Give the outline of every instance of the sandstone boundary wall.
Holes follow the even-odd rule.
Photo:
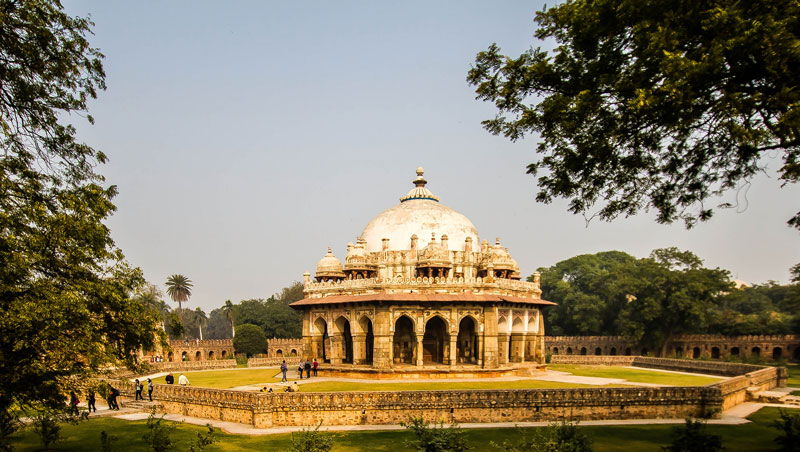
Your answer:
[[[279,366],[285,360],[289,367],[289,371],[296,370],[297,366],[301,361],[300,357],[294,356],[296,357],[279,357],[257,358],[249,358],[247,361],[247,367],[272,367]]]
[[[693,387],[573,388],[569,389],[492,390],[340,392],[322,393],[263,393],[163,385],[156,385],[153,395],[165,412],[253,425],[258,428],[281,426],[309,426],[321,422],[326,425],[395,424],[407,420],[409,416],[418,416],[430,422],[512,422],[603,419],[678,418],[713,415],[747,400],[749,392],[785,386],[787,375],[785,368],[746,365],[716,362],[635,357],[565,356],[558,359],[574,364],[630,365],[668,370],[676,370],[725,376],[741,371],[745,373],[712,385]],[[133,397],[133,385],[127,382],[120,385],[124,400]]]

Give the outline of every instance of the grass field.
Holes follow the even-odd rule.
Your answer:
[[[479,381],[457,382],[425,382],[391,383],[365,383],[332,381],[304,384],[300,386],[300,392],[329,392],[352,391],[391,391],[414,390],[451,390],[484,389],[534,389],[557,388],[599,387],[595,385],[588,385],[535,380],[520,380],[516,381]]]
[[[422,382],[384,383],[380,382],[370,383],[339,381],[328,381],[301,385],[301,392],[408,390],[487,389],[526,389],[583,387],[588,385],[533,380],[505,381],[486,380],[463,382]],[[609,378],[616,378],[638,383],[648,383],[679,386],[710,384],[720,380],[720,378],[694,376],[647,370],[608,366],[550,365],[550,369],[568,372],[574,375]],[[280,382],[275,376],[280,373],[278,368],[259,368],[255,369],[220,370],[185,372],[191,386],[225,389],[241,386]],[[296,371],[289,371],[290,381],[296,379]],[[164,377],[153,379],[157,383],[165,383]],[[173,373],[177,382],[178,373]]]
[[[706,385],[723,380],[723,378],[688,375],[642,369],[637,369],[615,366],[605,366],[561,365],[548,365],[548,369],[567,372],[580,376],[598,377],[607,378],[620,378],[631,382],[656,384],[676,386],[699,386]]]
[[[101,430],[117,436],[115,451],[136,452],[145,452],[149,450],[142,437],[146,429],[144,421],[127,421],[110,418],[98,418],[76,425],[65,425],[62,432],[64,439],[55,445],[55,449],[64,452],[76,452],[90,450],[100,450],[99,437]],[[671,425],[638,425],[634,426],[602,426],[582,427],[594,440],[594,452],[651,451],[661,451],[661,446],[668,444]],[[727,452],[776,451],[777,447],[773,441],[779,432],[771,426],[778,417],[778,408],[764,408],[749,417],[752,423],[741,425],[711,425],[707,427],[712,433],[722,435]],[[411,437],[407,431],[361,431],[334,433],[334,452],[349,452],[367,450],[373,452],[391,452],[412,451],[404,442]],[[288,451],[290,434],[259,436],[228,435],[220,433],[216,436],[220,441],[206,450],[210,452],[267,451]],[[519,430],[511,428],[468,429],[466,438],[473,451],[499,450],[490,446],[490,442],[500,443],[506,440],[514,441],[519,435]],[[178,423],[174,435],[177,445],[176,450],[188,450],[188,444],[195,433],[203,431],[203,427]],[[25,431],[14,436],[13,443],[19,452],[28,452],[42,449],[34,432]]]
[[[191,386],[224,389],[240,386],[271,382],[281,381],[273,377],[280,372],[278,368],[256,368],[252,369],[219,370],[188,372],[183,373],[189,380]],[[156,383],[165,383],[165,377],[160,377],[152,380]],[[178,379],[179,373],[173,372],[176,385]]]

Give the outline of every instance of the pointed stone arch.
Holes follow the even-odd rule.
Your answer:
[[[416,363],[417,341],[415,330],[415,322],[408,315],[402,315],[394,321],[393,350],[393,360],[395,364],[412,364]]]
[[[450,338],[449,327],[446,319],[439,315],[433,315],[425,324],[423,339],[423,363],[440,364],[444,364],[448,353]]]
[[[477,364],[478,342],[478,337],[477,333],[478,327],[478,323],[471,315],[466,315],[459,321],[458,334],[456,344],[456,359],[459,364]]]
[[[364,315],[359,319],[358,323],[361,333],[363,336],[363,347],[362,351],[357,358],[362,364],[373,364],[374,344],[374,335],[372,319],[368,315]]]
[[[337,340],[336,340],[339,350],[337,350],[342,363],[349,364],[353,364],[353,342],[350,321],[343,316],[339,316],[334,323],[336,328]]]

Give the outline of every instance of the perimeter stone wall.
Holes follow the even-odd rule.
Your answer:
[[[303,352],[303,342],[302,338],[272,338],[267,340],[267,358],[280,358],[299,357]]]
[[[325,425],[394,424],[408,420],[408,416],[418,416],[430,422],[507,422],[552,421],[563,419],[601,419],[670,418],[696,417],[720,411],[723,401],[720,390],[712,387],[628,388],[584,388],[570,389],[426,391],[317,393],[262,393],[209,389],[156,384],[153,396],[165,412],[190,416],[249,424],[259,428],[314,425],[321,421]],[[122,400],[133,398],[133,385],[121,383]]]
[[[155,372],[193,371],[195,370],[214,369],[236,368],[237,364],[235,359],[226,359],[225,360],[203,361],[185,361],[149,363],[151,370]]]
[[[279,366],[284,361],[286,361],[290,371],[296,370],[297,365],[301,362],[301,358],[297,356],[293,357],[280,357],[258,358],[249,358],[247,361],[247,367],[270,367]]]
[[[667,357],[675,357],[724,359],[733,357],[746,358],[756,358],[773,361],[791,359],[800,361],[800,335],[759,335],[737,336],[705,335],[680,335],[667,344]],[[545,350],[553,355],[613,355],[629,356],[654,355],[660,352],[629,341],[620,336],[545,336]]]

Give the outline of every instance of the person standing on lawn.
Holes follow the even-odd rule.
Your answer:
[[[315,377],[317,376],[318,364],[317,358],[315,358],[313,364],[313,374]]]
[[[174,384],[174,377],[172,373],[170,372],[165,378],[166,384]]]
[[[308,379],[309,377],[310,379],[312,366],[309,360],[306,360],[304,367],[306,374],[306,378]]]
[[[283,361],[280,368],[282,373],[282,378],[281,382],[286,382],[288,381],[287,376],[288,367],[285,360],[283,360]]]

